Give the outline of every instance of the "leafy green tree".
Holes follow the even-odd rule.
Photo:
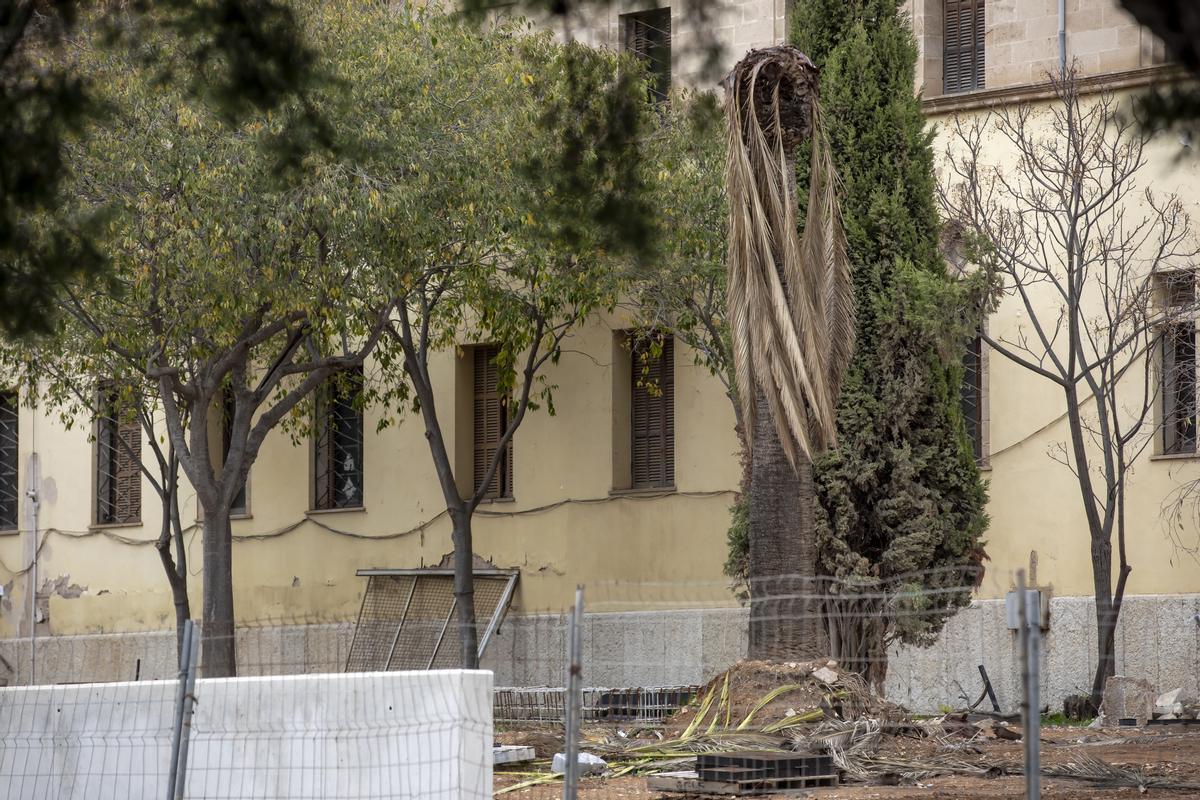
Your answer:
[[[49,331],[61,281],[102,274],[106,262],[95,243],[97,217],[65,218],[56,212],[63,206],[62,184],[67,175],[64,148],[107,119],[103,93],[61,46],[65,38],[81,35],[76,23],[82,11],[90,17],[87,34],[150,59],[159,68],[159,77],[200,98],[231,123],[299,99],[321,78],[314,68],[315,56],[301,36],[290,4],[276,0],[144,0],[127,4],[122,13],[91,13],[96,4],[75,0],[0,0],[0,150],[5,154],[0,167],[0,327],[10,335]],[[312,145],[326,142],[326,131],[314,105],[302,102],[298,113],[290,114],[290,124],[268,142],[284,165],[294,164]],[[148,37],[159,40],[159,52],[143,46]]]
[[[639,174],[621,185],[629,163],[641,163],[635,140],[652,117],[639,72],[608,53],[554,43],[548,34],[531,34],[516,20],[479,30],[452,18],[413,11],[401,13],[367,12],[342,27],[336,44],[354,71],[344,123],[361,133],[352,180],[340,185],[352,213],[338,238],[347,258],[375,264],[379,307],[396,306],[377,356],[385,379],[384,401],[419,415],[453,531],[455,585],[462,666],[478,666],[478,646],[473,589],[472,515],[501,479],[513,438],[528,413],[543,405],[553,414],[553,390],[545,369],[559,360],[565,339],[595,310],[614,306],[619,281],[618,258],[634,246],[611,237],[621,215],[644,212]],[[503,405],[497,447],[479,463],[458,465],[446,439],[454,414],[435,398],[446,392],[430,364],[439,354],[456,351],[464,342],[491,345]],[[568,171],[556,167],[565,152],[581,162]],[[635,134],[631,139],[610,137],[618,129]]]
[[[821,69],[821,101],[835,164],[842,183],[842,205],[857,308],[857,344],[838,407],[838,445],[816,463],[816,487],[821,506],[818,547],[823,570],[842,581],[884,587],[897,598],[888,609],[827,609],[832,655],[851,665],[882,665],[887,641],[928,642],[955,610],[969,602],[970,591],[963,583],[983,559],[986,491],[965,432],[960,408],[961,354],[980,322],[979,286],[951,278],[940,250],[931,136],[913,89],[917,47],[897,0],[798,0],[793,14],[793,40]],[[800,185],[807,183],[807,159],[800,158]],[[928,590],[945,590],[930,601]]]
[[[305,113],[299,104],[236,124],[182,86],[161,81],[161,69],[181,68],[188,55],[164,50],[171,37],[155,28],[136,48],[104,47],[85,29],[74,39],[69,69],[88,76],[110,115],[108,123],[68,150],[71,204],[60,211],[66,219],[87,217],[101,207],[111,212],[98,244],[112,265],[111,287],[98,288],[81,281],[67,284],[61,296],[63,335],[67,356],[88,367],[98,382],[115,376],[135,396],[160,408],[169,442],[203,509],[203,649],[209,674],[234,675],[231,507],[268,433],[294,415],[304,399],[331,376],[360,365],[382,335],[389,308],[376,308],[369,268],[344,256],[334,235],[348,210],[326,187],[344,180],[346,164],[331,155],[312,154],[299,181],[281,181],[269,143],[291,125],[291,113]],[[213,410],[228,391],[234,401],[227,448],[218,453],[210,432]],[[335,108],[339,94],[327,88],[326,103]]]

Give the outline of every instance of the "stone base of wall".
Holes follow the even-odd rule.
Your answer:
[[[1003,710],[1016,711],[1020,705],[1021,677],[1017,632],[1007,630],[1004,600],[977,601],[950,620],[936,644],[927,649],[893,647],[885,688],[887,697],[917,711],[934,711],[943,706],[961,707],[963,694],[975,701],[983,687],[977,665],[985,665]],[[1116,673],[1145,679],[1160,692],[1182,687],[1185,696],[1200,697],[1200,628],[1196,616],[1200,611],[1200,594],[1126,597],[1116,637]],[[1062,597],[1050,601],[1049,628],[1043,632],[1041,655],[1041,701],[1052,709],[1060,709],[1066,696],[1090,693],[1092,679],[1098,663],[1095,606],[1092,598]]]
[[[586,614],[583,634],[584,684],[609,687],[655,687],[700,684],[746,655],[747,610],[743,608],[703,609]],[[977,601],[950,621],[936,644],[928,648],[892,647],[885,692],[889,698],[919,712],[934,712],[943,706],[961,707],[966,695],[973,701],[983,689],[977,665],[985,665],[1003,710],[1015,711],[1020,703],[1020,670],[1016,633],[1007,629],[1003,600]],[[1160,692],[1182,687],[1185,695],[1200,696],[1200,595],[1135,596],[1126,600],[1116,644],[1118,673],[1146,679]],[[173,632],[47,637],[38,640],[38,683],[131,680],[140,667],[140,679],[171,678],[175,673]],[[241,675],[342,672],[353,635],[353,623],[252,629],[239,632],[238,655]],[[506,620],[492,641],[482,667],[494,670],[496,686],[561,686],[565,682],[567,627],[565,615],[512,615]],[[1042,636],[1042,701],[1057,710],[1066,696],[1088,692],[1097,661],[1094,604],[1089,598],[1065,597],[1051,600],[1049,628]],[[19,685],[28,682],[29,640],[0,640],[0,684]]]

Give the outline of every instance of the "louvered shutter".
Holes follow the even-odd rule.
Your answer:
[[[115,465],[114,486],[114,505],[115,523],[134,523],[140,521],[141,503],[141,474],[140,470],[141,438],[140,424],[135,420],[118,422],[116,434],[119,439],[114,456]]]
[[[632,442],[632,459],[631,472],[633,488],[647,488],[668,487],[674,485],[674,397],[673,374],[673,339],[669,336],[662,339],[662,356],[655,358],[651,351],[651,343],[640,336],[635,339],[632,350],[631,422]]]
[[[499,388],[499,371],[495,360],[499,353],[499,348],[492,346],[473,347],[473,456],[473,487],[476,492],[482,486],[487,470],[495,456],[507,424],[507,398],[501,395]],[[513,484],[513,446],[510,440],[496,473],[484,496],[488,498],[511,497]]]
[[[944,0],[943,92],[947,94],[977,90],[985,87],[985,39],[986,31],[985,0]]]

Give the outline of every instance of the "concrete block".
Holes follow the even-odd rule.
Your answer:
[[[1116,725],[1120,719],[1131,718],[1136,720],[1138,725],[1144,725],[1152,716],[1156,695],[1150,683],[1144,679],[1116,675],[1108,679],[1105,686],[1101,711],[1110,725]]]
[[[492,759],[491,674],[486,672],[435,671],[425,672],[199,680],[190,754],[186,796],[222,798],[261,796],[284,798],[318,796],[472,798],[491,797]],[[163,796],[167,777],[176,684],[173,680],[0,689],[0,769],[10,796],[103,799]]]

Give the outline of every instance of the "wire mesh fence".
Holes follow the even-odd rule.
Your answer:
[[[744,749],[832,754],[843,782],[967,780],[992,775],[1023,782],[1020,705],[1025,692],[1019,630],[967,603],[975,576],[933,571],[885,582],[782,578],[752,585],[741,600],[720,583],[595,583],[589,586],[578,639],[580,748],[606,761],[609,778],[649,780],[663,772],[694,769],[699,753]],[[281,618],[240,625],[226,642],[207,640],[199,648],[183,797],[468,797],[509,792],[538,780],[549,793],[561,789],[550,760],[567,749],[570,620],[567,612],[522,609],[520,593],[504,619],[478,615],[477,639],[491,633],[481,672],[396,668],[428,660],[434,640],[452,657],[460,652],[456,614],[405,612],[405,601],[378,607],[360,620]],[[166,631],[39,639],[39,678],[49,685],[0,689],[0,781],[18,798],[167,796],[179,682],[176,633]],[[1186,695],[1174,720],[1084,734],[1077,728],[1047,726],[1038,737],[1044,782],[1097,780],[1135,786],[1118,752],[1146,758],[1190,743]],[[516,774],[493,766],[493,744],[526,744],[537,752]],[[1142,771],[1142,780],[1177,785],[1199,770],[1173,760],[1169,769]],[[1061,657],[1050,634],[1037,658],[1037,672],[1060,681]],[[0,656],[11,668],[28,656],[26,640],[0,642]],[[368,650],[386,670],[365,670],[354,654],[365,640],[386,642]],[[1062,697],[1046,693],[1031,713],[1058,710]],[[992,637],[1012,648],[1009,658],[987,657]],[[414,581],[398,581],[400,597],[417,593]],[[1026,619],[1045,623],[1036,598]],[[10,669],[11,684],[26,673]],[[1153,709],[1136,722],[1152,723]]]

